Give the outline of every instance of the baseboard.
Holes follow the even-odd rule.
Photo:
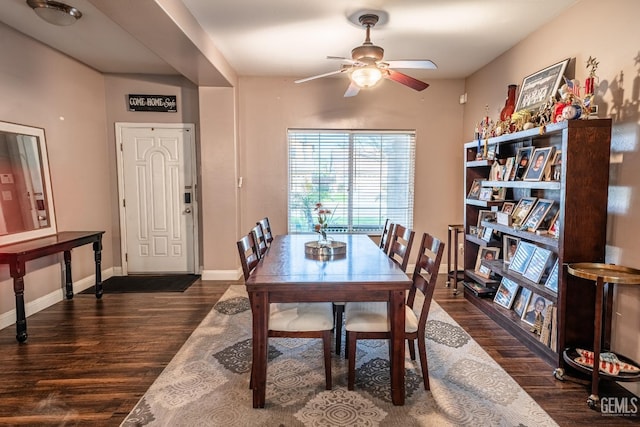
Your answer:
[[[65,299],[65,293],[64,284],[62,284],[61,288],[48,294],[29,302],[25,303],[25,313],[27,318],[32,315],[49,307]],[[73,286],[74,294],[76,294],[95,285],[95,274],[87,277],[74,281]],[[0,329],[16,324],[16,312],[15,308],[1,315],[0,316]],[[113,275],[113,268],[110,268],[102,271],[102,280],[106,280]]]
[[[239,280],[242,276],[242,272],[239,268],[238,270],[202,270],[201,278],[202,280],[223,281],[235,281]]]

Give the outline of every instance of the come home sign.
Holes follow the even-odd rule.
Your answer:
[[[177,96],[173,95],[152,95],[130,94],[128,96],[128,111],[174,112],[177,112]]]

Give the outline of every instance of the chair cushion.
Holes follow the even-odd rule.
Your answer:
[[[390,323],[388,319],[387,302],[348,302],[345,308],[345,328],[347,331],[362,332],[390,332]],[[418,325],[418,318],[411,308],[405,305],[405,332],[413,332],[417,331]]]
[[[324,303],[272,303],[270,307],[269,329],[276,331],[320,331],[333,329],[333,307],[331,302]]]

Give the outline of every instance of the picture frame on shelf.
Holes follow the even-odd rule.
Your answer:
[[[511,309],[513,303],[515,299],[519,286],[517,283],[506,277],[503,277],[494,297],[494,302],[499,305],[507,309]]]
[[[537,246],[536,245],[526,241],[520,240],[517,247],[516,251],[511,260],[509,265],[508,270],[513,271],[517,273],[524,274],[530,260],[534,253]]]
[[[557,293],[558,292],[559,274],[559,261],[560,260],[556,259],[553,265],[545,282],[545,287]]]
[[[492,192],[492,197],[494,201],[501,201],[505,200],[506,196],[506,187],[493,187]]]
[[[560,229],[561,225],[559,220],[558,219],[559,215],[559,211],[549,224],[549,226],[547,230],[547,234],[551,235],[552,237],[557,238],[559,237]]]
[[[489,176],[489,180],[492,181],[503,181],[504,167],[499,160],[495,160],[492,165],[490,171]]]
[[[542,229],[548,233],[548,230],[557,219],[559,214],[559,204],[554,202],[536,231],[540,232]]]
[[[523,80],[515,107],[515,111],[526,110],[532,112],[536,111],[549,100],[550,97],[555,97],[570,59],[570,57],[527,76]]]
[[[530,325],[534,327],[537,317],[541,318],[540,319],[540,326],[544,321],[544,316],[546,311],[546,307],[552,304],[553,302],[536,293],[532,293],[526,308],[522,314],[521,320]]]
[[[519,201],[515,207],[512,214],[512,224],[515,226],[519,226],[523,224],[537,200],[537,197],[522,197]]]
[[[524,174],[528,168],[529,162],[533,153],[534,147],[531,146],[527,147],[521,147],[517,150],[515,162],[514,166],[515,170],[514,176],[514,180],[522,180]]]
[[[513,309],[520,319],[529,303],[530,298],[532,294],[531,289],[523,287],[521,287],[514,301],[513,305]]]
[[[496,220],[497,213],[493,211],[487,210],[480,210],[478,213],[478,220],[477,224],[478,230],[478,236],[482,236],[484,230],[484,226],[482,226],[482,222],[485,221],[491,222],[495,222]]]
[[[493,193],[492,188],[488,187],[482,187],[479,194],[478,199],[484,201],[491,201]]]
[[[467,195],[467,199],[478,199],[482,188],[482,179],[474,179],[470,189]]]
[[[548,175],[546,179],[552,181],[561,181],[562,154],[562,150],[555,150],[553,157],[549,160]]]
[[[517,250],[518,245],[520,241],[519,237],[515,237],[504,233],[503,238],[503,260],[504,264],[510,264],[511,261]]]
[[[485,227],[483,230],[481,238],[484,241],[489,242],[491,239],[493,235],[493,229],[489,227]]]
[[[538,199],[536,203],[525,220],[520,227],[522,229],[531,232],[535,232],[538,228],[543,222],[547,214],[554,204],[554,200],[544,199]]]
[[[507,213],[508,214],[512,214],[515,207],[515,203],[513,202],[504,202],[501,208],[501,212]]]
[[[504,167],[503,180],[506,181],[510,181],[514,179],[515,175],[515,157],[508,157],[505,161]]]
[[[547,266],[551,258],[552,252],[547,249],[542,247],[536,246],[535,250],[523,274],[524,277],[530,280],[535,283],[539,283],[544,273],[547,269]]]
[[[497,260],[500,252],[500,248],[496,247],[481,247],[478,252],[474,271],[479,272],[482,265],[482,261],[490,261]]]
[[[554,147],[541,147],[535,149],[532,155],[531,160],[523,177],[523,181],[541,181],[545,174],[546,165],[550,158],[553,154]]]

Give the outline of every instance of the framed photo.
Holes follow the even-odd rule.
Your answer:
[[[549,176],[549,180],[556,181],[560,181],[561,177],[562,163],[562,150],[555,150],[554,154],[550,161]]]
[[[540,322],[544,322],[544,318],[546,307],[552,304],[552,302],[541,296],[535,293],[534,292],[531,296],[526,308],[522,315],[521,319],[526,323],[532,326],[534,326],[537,318],[539,318]]]
[[[527,169],[523,177],[523,180],[528,181],[539,181],[543,178],[547,163],[549,159],[553,153],[554,147],[544,147],[540,148],[536,148],[532,155],[531,160]]]
[[[533,112],[537,110],[548,101],[550,97],[555,96],[565,71],[570,59],[566,59],[525,77],[520,88],[520,91],[516,105],[515,111],[526,110]]]
[[[516,237],[505,234],[503,236],[503,262],[508,265],[516,252],[520,239]]]
[[[513,179],[518,180],[522,180],[523,176],[527,169],[534,149],[534,147],[522,147],[517,150],[514,167],[515,171]]]
[[[501,209],[501,212],[504,212],[508,214],[512,214],[515,207],[515,203],[513,202],[504,202]]]
[[[506,277],[503,277],[496,293],[494,297],[494,302],[502,306],[507,309],[510,309],[515,299],[519,286],[517,283],[511,280]]]
[[[501,181],[503,180],[504,170],[504,165],[500,164],[499,160],[495,160],[492,165],[491,168],[489,176],[489,180],[492,181]]]
[[[503,177],[504,182],[505,181],[509,181],[514,179],[515,175],[515,157],[508,157],[505,161]]]
[[[520,228],[530,232],[535,232],[543,221],[545,217],[551,208],[554,203],[554,200],[543,199],[539,199],[531,210],[525,221]]]
[[[558,292],[559,266],[559,262],[557,258],[554,264],[548,275],[547,279],[545,283],[545,287],[557,293]]]
[[[496,212],[488,210],[480,210],[478,214],[478,221],[477,225],[478,227],[482,227],[482,221],[484,221],[495,222],[496,218]]]
[[[518,203],[515,207],[512,214],[512,224],[515,226],[519,226],[523,224],[529,213],[533,207],[537,199],[536,197],[525,197],[520,199]]]
[[[551,251],[545,248],[540,247],[536,247],[536,248],[529,262],[523,275],[526,278],[538,284],[544,273],[547,269],[547,265],[551,257]]]
[[[492,188],[488,187],[482,187],[479,194],[478,199],[480,200],[487,201],[491,201],[493,193]]]
[[[499,254],[500,252],[500,248],[494,247],[481,247],[478,252],[475,268],[475,272],[479,272],[483,260],[488,261],[492,261],[498,259]]]
[[[530,298],[532,294],[531,290],[527,288],[521,287],[517,295],[513,304],[513,309],[516,314],[521,318],[526,307],[528,306]]]
[[[467,197],[469,199],[478,199],[482,188],[482,180],[480,179],[474,179],[468,194]]]
[[[489,242],[491,239],[493,235],[493,229],[489,227],[485,227],[482,234],[481,239],[487,242]]]
[[[505,200],[506,196],[506,187],[493,187],[492,196],[494,201],[501,201]]]
[[[535,251],[537,246],[534,244],[521,240],[519,243],[515,253],[512,258],[508,268],[510,271],[514,271],[523,275]]]

